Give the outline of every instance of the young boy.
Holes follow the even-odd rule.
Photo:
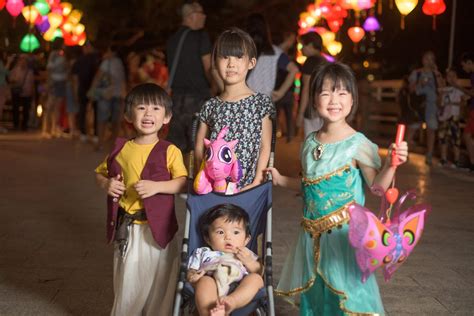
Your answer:
[[[150,83],[137,86],[130,91],[125,100],[125,119],[133,125],[137,136],[132,140],[117,139],[115,146],[104,162],[96,168],[96,179],[99,186],[108,193],[107,237],[109,242],[115,240],[114,265],[114,291],[115,297],[111,315],[171,315],[175,287],[178,268],[178,249],[177,240],[173,238],[178,228],[174,207],[174,194],[179,192],[184,187],[187,174],[180,150],[171,143],[159,139],[158,134],[163,125],[169,123],[171,116],[171,99],[162,88]]]
[[[441,156],[440,165],[445,167],[448,163],[447,157],[448,149],[448,143],[452,143],[453,149],[454,163],[450,166],[455,168],[460,167],[460,163],[461,129],[459,120],[460,118],[460,110],[461,106],[468,98],[460,89],[456,88],[457,84],[457,76],[456,71],[452,69],[448,69],[446,75],[447,86],[438,89],[441,100],[441,104],[438,117],[439,124],[438,135],[441,147]]]
[[[255,254],[245,246],[251,240],[249,224],[249,216],[244,210],[234,204],[224,204],[216,206],[205,213],[200,219],[199,226],[204,240],[210,247],[197,248],[189,258],[187,279],[195,289],[195,301],[199,315],[223,316],[228,315],[234,310],[242,307],[248,304],[264,284],[261,276],[262,266]],[[217,265],[221,268],[225,266],[226,276],[234,276],[229,282],[241,280],[233,292],[227,295],[228,284],[222,285],[225,281],[217,275],[223,272],[209,269],[210,264]],[[222,287],[226,287],[223,295],[218,295]],[[211,276],[206,274],[210,272],[214,274]]]

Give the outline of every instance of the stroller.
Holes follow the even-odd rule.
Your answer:
[[[232,195],[228,195],[212,192],[205,195],[197,195],[192,191],[193,173],[192,167],[194,164],[192,152],[189,162],[190,172],[185,227],[180,264],[180,269],[173,310],[173,316],[182,315],[186,312],[191,315],[194,310],[194,289],[186,280],[188,257],[198,247],[205,246],[200,234],[198,224],[200,216],[213,207],[220,204],[229,203],[237,205],[246,210],[250,217],[251,239],[248,248],[258,255],[263,259],[264,271],[264,285],[249,304],[232,312],[231,316],[239,316],[248,315],[253,312],[257,315],[275,315],[274,306],[272,275],[272,182],[268,181],[249,190]],[[275,141],[275,123],[274,125],[269,166],[273,165]],[[193,139],[194,139],[197,123],[195,118],[193,125]]]

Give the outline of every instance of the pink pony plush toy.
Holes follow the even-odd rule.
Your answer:
[[[395,209],[394,216],[391,217],[392,206],[398,197],[398,190],[394,188],[389,189],[385,194],[381,188],[374,188],[373,192],[378,195],[382,196],[381,212],[377,218],[371,211],[361,205],[355,204],[351,205],[349,209],[351,218],[349,224],[349,242],[355,249],[356,260],[359,267],[362,272],[362,282],[365,282],[368,276],[375,271],[378,267],[382,267],[385,281],[389,281],[393,274],[406,260],[418,242],[423,232],[425,215],[430,211],[430,206],[423,204],[416,204],[409,207],[402,212],[400,210],[402,205],[406,199],[415,199],[416,195],[414,191],[409,191],[400,198],[394,208]],[[387,200],[390,204],[389,208]]]
[[[203,164],[194,181],[194,189],[197,194],[206,194],[212,191],[229,194],[236,193],[237,189],[236,185],[242,176],[242,170],[233,150],[238,142],[238,140],[234,140],[227,142],[224,138],[228,131],[228,127],[223,127],[219,133],[216,140],[212,141],[205,138],[204,143],[206,150],[205,162]],[[227,178],[230,178],[231,182],[227,183]]]

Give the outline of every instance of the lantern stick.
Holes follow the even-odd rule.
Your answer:
[[[401,25],[400,26],[403,31],[405,28],[405,26],[404,15],[401,15]]]
[[[436,15],[433,15],[432,25],[432,29],[435,30],[436,30]]]
[[[382,0],[379,0],[378,3],[377,11],[380,16],[382,13]]]

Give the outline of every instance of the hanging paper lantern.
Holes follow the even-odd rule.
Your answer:
[[[41,21],[40,23],[36,25],[37,29],[42,33],[45,33],[50,27],[50,25],[47,16],[41,16]]]
[[[43,38],[47,41],[52,41],[54,37],[55,31],[56,29],[51,27],[43,34]]]
[[[326,47],[329,53],[333,56],[337,55],[342,49],[342,43],[341,43],[337,41],[332,41],[334,42],[329,43]]]
[[[22,10],[22,14],[26,21],[30,24],[34,24],[40,14],[36,7],[32,5],[28,5],[30,6],[24,6]]]
[[[436,28],[436,15],[440,15],[441,14],[446,10],[446,6],[443,0],[425,0],[425,1],[422,7],[422,10],[424,14],[433,16],[433,30],[437,29]]]
[[[55,28],[54,29],[60,26],[63,20],[62,16],[59,14],[55,12],[50,12],[48,15],[48,20],[51,27],[51,28]]]
[[[26,34],[21,41],[20,45],[20,49],[24,52],[28,52],[28,53],[32,52],[40,47],[40,44],[37,38],[32,34]]]
[[[331,31],[336,33],[339,30],[343,23],[343,20],[341,19],[337,19],[333,20],[327,20],[328,27],[332,30]]]
[[[84,32],[78,35],[78,44],[79,46],[83,46],[85,43],[87,39],[86,33]]]
[[[358,4],[358,0],[342,0],[340,3],[341,7],[347,10],[355,10],[357,8]]]
[[[37,0],[34,4],[35,8],[36,7],[40,14],[44,16],[50,12],[50,7],[46,0]]]
[[[370,8],[374,6],[374,2],[371,0],[358,0],[357,2],[357,6],[359,10],[365,10]]]
[[[348,30],[348,35],[353,42],[356,43],[360,42],[363,38],[365,36],[365,32],[364,29],[358,26],[353,26],[355,27],[350,27]]]
[[[14,17],[17,17],[21,12],[24,6],[24,4],[22,0],[8,0],[6,4],[6,8],[10,15]]]
[[[380,30],[380,25],[377,19],[373,16],[369,16],[364,22],[363,25],[364,30],[368,32],[371,32]]]
[[[55,30],[53,36],[53,41],[57,38],[63,38],[63,34],[61,30],[58,28],[56,29]]]
[[[77,35],[79,35],[85,31],[85,26],[82,24],[80,23],[78,24],[74,27],[72,32]]]
[[[72,10],[72,4],[68,2],[62,2],[61,1],[60,6],[62,9],[62,15],[66,16],[70,14]]]
[[[418,4],[418,0],[395,0],[395,3],[402,16],[401,21],[401,29],[404,29],[405,27],[404,21],[404,17],[410,13],[416,6]]]
[[[335,39],[335,33],[333,32],[327,31],[326,33],[320,34],[323,42],[323,45],[327,47],[329,43],[333,42]]]
[[[76,10],[72,10],[68,17],[68,19],[71,23],[75,25],[75,24],[79,23],[81,19],[83,14],[82,11],[75,9]]]
[[[5,0],[0,0],[0,10],[2,10],[5,6]]]

